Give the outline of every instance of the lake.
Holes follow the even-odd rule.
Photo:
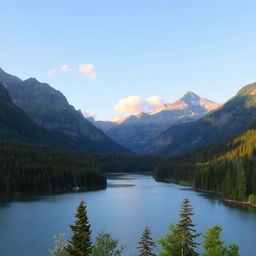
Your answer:
[[[125,255],[137,255],[137,244],[144,226],[148,225],[152,230],[153,238],[157,239],[168,232],[168,223],[178,221],[180,206],[184,198],[190,198],[195,213],[193,220],[199,232],[204,232],[206,228],[217,224],[223,226],[222,238],[227,243],[236,242],[240,247],[242,256],[249,256],[256,255],[256,248],[254,244],[256,232],[256,209],[248,207],[236,206],[224,203],[216,199],[216,195],[208,193],[197,192],[190,187],[153,181],[151,175],[143,174],[117,174],[108,176],[108,188],[104,190],[39,196],[27,196],[15,201],[0,200],[0,256],[45,256],[50,255],[49,250],[54,247],[53,236],[59,233],[66,233],[66,237],[70,237],[69,224],[73,224],[76,207],[81,199],[86,200],[89,219],[93,232],[93,238],[102,229],[111,233],[115,237],[119,237],[120,243],[127,245]]]

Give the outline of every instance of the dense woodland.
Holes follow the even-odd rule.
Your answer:
[[[88,154],[74,151],[58,150],[49,147],[27,144],[17,144],[2,142],[0,145],[0,194],[3,195],[17,194],[31,192],[71,190],[75,187],[85,188],[87,189],[106,188],[106,178],[103,172],[150,171],[160,160],[160,158],[150,157],[118,156],[101,154]]]
[[[154,176],[156,180],[166,180],[189,183],[194,185],[198,189],[219,192],[223,198],[228,199],[242,201],[248,201],[252,204],[256,204],[256,160],[255,156],[256,144],[256,129],[250,129],[241,135],[225,143],[204,148],[196,152],[182,156],[168,159],[157,166],[154,171]]]
[[[0,148],[0,193],[4,195],[14,194],[27,192],[44,191],[55,191],[65,189],[71,189],[74,187],[99,188],[104,188],[106,185],[106,179],[95,166],[92,159],[84,157],[80,154],[71,152],[59,151],[49,148],[37,146],[5,143],[1,143]]]

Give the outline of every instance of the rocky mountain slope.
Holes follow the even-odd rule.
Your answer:
[[[131,151],[120,145],[112,140],[103,132],[86,119],[83,116],[80,111],[75,110],[73,106],[69,104],[66,98],[61,92],[56,90],[46,83],[41,83],[34,78],[30,78],[24,81],[7,73],[0,69],[0,81],[6,88],[8,90],[14,104],[23,110],[37,125],[46,129],[52,132],[56,132],[68,136],[74,147],[79,150],[89,152],[127,154],[131,153]]]
[[[150,148],[152,154],[173,155],[178,155],[193,151],[199,148],[224,141],[243,132],[250,123],[256,116],[256,83],[252,83],[244,87],[238,92],[236,96],[231,99],[221,107],[215,111],[211,112],[201,119],[195,122],[172,126],[153,140]]]
[[[142,154],[148,151],[148,146],[152,139],[173,125],[188,122],[195,121],[202,117],[211,110],[218,108],[221,105],[208,100],[199,96],[192,92],[187,92],[181,99],[169,104],[164,104],[159,106],[149,113],[141,113],[138,115],[133,115],[118,123],[113,123],[98,121],[93,122],[95,125],[102,129],[112,138],[119,143],[129,148],[133,151]]]
[[[14,105],[8,92],[6,88],[0,84],[0,140],[6,140],[16,142],[23,142],[43,144],[62,147],[68,147],[69,143],[67,139],[57,134],[50,133],[44,129],[36,125],[21,109]]]

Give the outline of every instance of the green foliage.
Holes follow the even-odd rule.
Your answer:
[[[167,234],[159,239],[157,242],[160,246],[161,248],[159,256],[180,256],[181,250],[181,243],[180,238],[178,232],[178,226],[173,224],[174,223],[170,223],[169,226],[169,234]]]
[[[156,246],[152,239],[151,235],[151,231],[149,227],[146,226],[143,231],[142,235],[139,242],[138,241],[139,246],[136,248],[140,249],[140,251],[139,255],[142,256],[155,256],[157,255],[153,253],[153,247],[155,247]]]
[[[104,172],[112,172],[110,173],[117,172],[151,172],[159,163],[163,161],[163,157],[147,156],[128,156],[116,155],[98,154],[97,156],[96,154],[97,160],[97,166]]]
[[[184,199],[184,200],[181,206],[180,216],[180,220],[178,224],[178,229],[177,231],[180,238],[181,244],[181,256],[195,256],[199,255],[195,250],[196,248],[199,244],[193,241],[201,234],[195,232],[197,231],[193,228],[196,226],[192,223],[191,217],[194,215],[193,210],[188,199]]]
[[[223,245],[223,242],[220,237],[220,232],[221,234],[222,228],[219,226],[215,226],[210,228],[209,228],[204,236],[204,240],[203,245],[204,250],[205,250],[202,256],[224,256],[226,251]]]
[[[111,234],[110,233],[106,233],[102,231],[101,231],[96,238],[96,240],[92,248],[92,256],[120,256],[124,252],[125,248],[123,245],[119,246],[119,242],[118,239],[113,238]]]
[[[6,195],[31,192],[36,192],[72,190],[73,187],[88,188],[106,188],[106,179],[104,176],[96,166],[96,157],[81,153],[69,151],[58,151],[54,149],[39,146],[16,144],[4,143],[0,143],[0,195]]]
[[[248,200],[249,203],[253,205],[256,205],[256,195],[254,194],[250,194]]]
[[[66,247],[67,252],[71,255],[74,256],[86,256],[91,255],[92,250],[91,233],[90,226],[87,215],[86,206],[84,201],[81,201],[79,204],[76,212],[75,221],[73,225],[69,225],[72,231],[72,236],[70,240],[69,239],[68,244]]]
[[[222,230],[222,226],[214,226],[209,228],[208,229],[204,236],[204,240],[203,244],[204,252],[201,256],[240,256],[239,251],[239,247],[235,244],[231,244],[227,247],[224,246],[224,242],[221,239],[220,235]]]
[[[250,194],[256,194],[256,161],[255,157],[256,147],[256,130],[247,130],[246,132],[235,138],[224,143],[205,148],[193,153],[178,157],[170,158],[165,161],[160,163],[154,170],[154,179],[159,180],[186,181],[194,185],[198,189],[219,192],[223,198],[241,201],[246,201]]]
[[[163,159],[159,157],[149,157],[125,156],[101,154],[90,154],[72,151],[63,150],[59,150],[52,148],[43,146],[28,144],[20,144],[0,141],[0,195],[4,195],[17,194],[31,192],[49,192],[71,190],[75,187],[79,187],[82,189],[106,188],[106,178],[101,172],[131,172],[150,171]]]
[[[55,239],[55,248],[51,251],[51,255],[56,256],[121,256],[125,248],[123,245],[119,245],[118,239],[113,238],[111,234],[103,231],[99,232],[93,245],[91,242],[91,231],[89,222],[87,216],[86,205],[84,201],[81,201],[77,209],[75,223],[71,225],[72,235],[70,241],[66,242],[64,238],[64,234],[60,234],[54,237]],[[180,212],[180,222],[176,225],[171,223],[169,226],[169,233],[161,238],[157,241],[161,248],[159,256],[200,256],[195,250],[199,244],[193,241],[201,234],[197,234],[191,219],[193,215],[193,210],[188,199],[184,199]],[[202,256],[240,256],[239,251],[239,247],[234,243],[225,247],[220,235],[222,230],[221,226],[212,226],[205,232],[203,245],[204,251]],[[151,237],[151,232],[150,228],[146,226],[140,239],[138,249],[140,249],[139,256],[157,256],[152,252],[155,245]]]
[[[199,244],[194,241],[194,240],[201,235],[195,231],[194,226],[195,226],[192,222],[191,217],[194,215],[193,210],[188,199],[184,199],[184,200],[181,206],[180,217],[180,222],[176,225],[170,224],[169,229],[170,233],[158,240],[159,245],[160,243],[161,249],[160,256],[195,256],[199,255],[195,250]]]
[[[230,244],[226,250],[226,256],[240,256],[239,250],[239,246],[235,244]]]

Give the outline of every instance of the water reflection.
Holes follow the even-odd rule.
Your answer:
[[[241,255],[246,256],[256,255],[256,251],[253,246],[256,232],[256,209],[251,207],[235,205],[218,200],[219,194],[196,191],[191,187],[174,184],[155,182],[150,175],[134,174],[110,174],[108,178],[108,186],[106,190],[69,193],[64,193],[27,196],[12,200],[0,200],[0,255],[9,256],[18,256],[22,255],[31,256],[44,256],[49,255],[49,250],[53,245],[53,235],[64,231],[69,236],[69,224],[73,223],[75,210],[79,200],[84,199],[87,203],[89,218],[93,231],[93,238],[102,229],[112,233],[114,237],[119,237],[120,242],[127,245],[126,255],[137,255],[137,242],[145,225],[150,225],[155,240],[168,231],[168,222],[178,222],[180,205],[184,198],[190,198],[195,211],[193,219],[199,232],[204,232],[207,227],[219,224],[223,226],[223,239],[228,243],[236,241],[241,247]]]

